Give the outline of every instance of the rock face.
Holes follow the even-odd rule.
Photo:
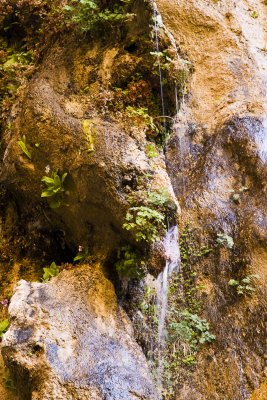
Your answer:
[[[214,350],[204,352],[195,372],[177,386],[177,399],[248,399],[251,393],[267,378],[264,362],[265,323],[263,319],[263,311],[266,307],[267,278],[265,265],[267,257],[266,229],[267,225],[266,178],[267,165],[266,88],[267,57],[266,52],[266,30],[267,8],[265,3],[260,1],[220,1],[216,2],[179,0],[175,4],[165,0],[159,0],[157,3],[166,27],[171,32],[194,69],[178,117],[177,132],[170,140],[166,154],[168,169],[177,196],[182,208],[182,225],[190,224],[198,229],[198,238],[206,238],[213,251],[207,259],[195,265],[197,282],[205,284],[201,294],[204,314],[210,322],[217,337]],[[241,279],[251,274],[259,274],[260,278],[256,285],[256,291],[252,299],[245,297],[234,298],[228,283],[230,279]],[[219,250],[216,244],[216,238],[222,232],[232,237],[235,244],[233,250]],[[256,396],[262,395],[260,389]]]
[[[12,321],[11,326],[3,341],[3,353],[8,365],[15,375],[19,390],[21,400],[36,399],[51,400],[114,399],[152,399],[157,399],[143,353],[133,338],[131,326],[127,316],[118,305],[113,286],[105,277],[99,266],[84,265],[76,269],[63,272],[47,284],[20,282],[13,295],[9,310]]]
[[[190,79],[184,85],[174,129],[163,153],[151,158],[147,150],[147,140],[144,125],[129,117],[125,105],[141,108],[136,93],[142,100],[159,95],[158,76],[151,74],[150,49],[144,46],[151,11],[139,0],[135,4],[137,17],[126,29],[108,40],[89,41],[72,35],[65,36],[51,46],[11,114],[11,127],[4,134],[5,152],[0,174],[0,181],[12,192],[20,220],[25,221],[25,232],[34,236],[37,231],[60,230],[69,246],[73,248],[90,243],[92,253],[106,256],[125,242],[134,243],[134,237],[122,229],[127,208],[127,196],[137,189],[139,182],[150,176],[149,184],[152,189],[167,187],[173,202],[182,204],[181,227],[191,224],[212,251],[204,260],[195,263],[193,271],[204,317],[209,321],[217,340],[200,350],[197,367],[178,368],[173,398],[180,400],[241,400],[266,398],[266,368],[265,364],[266,328],[263,318],[266,308],[267,272],[267,205],[266,196],[267,146],[266,74],[267,70],[267,4],[259,0],[176,0],[158,0],[157,5],[166,29],[176,41],[179,52],[191,65]],[[112,285],[104,276],[101,268],[87,265],[61,274],[47,284],[21,282],[14,294],[10,307],[11,327],[4,337],[3,355],[18,383],[21,400],[124,399],[157,399],[144,357],[133,337],[129,321],[117,302]],[[41,182],[47,166],[53,171],[68,172],[64,205],[56,211],[49,208],[46,202],[40,203]],[[260,274],[252,297],[238,296],[228,284],[230,279],[240,280],[251,274]],[[25,134],[33,158],[29,161],[18,146],[18,141]],[[233,238],[234,248],[218,247],[217,234],[224,234]],[[151,258],[155,271],[161,271],[162,251],[159,245]],[[166,102],[171,102],[173,87],[163,87]],[[136,88],[136,72],[143,86]],[[160,111],[158,98],[153,105]],[[127,92],[127,101],[120,99]]]
[[[106,105],[110,100],[109,86],[112,73],[125,64],[124,54],[120,54],[120,48],[113,47],[113,42],[105,52],[100,44],[92,45],[83,43],[81,48],[77,49],[75,39],[70,39],[69,44],[62,47],[57,44],[49,53],[39,71],[29,84],[14,115],[12,130],[5,138],[7,146],[4,156],[0,180],[13,192],[18,194],[21,212],[26,214],[25,219],[29,219],[29,214],[35,213],[35,207],[39,203],[42,190],[41,178],[45,175],[50,175],[52,171],[67,172],[66,193],[62,207],[57,210],[57,215],[44,203],[46,217],[38,212],[34,217],[34,224],[45,228],[50,219],[53,227],[64,231],[65,236],[71,238],[72,244],[85,246],[90,242],[105,251],[116,246],[126,232],[122,230],[127,208],[126,197],[135,188],[139,180],[147,174],[154,175],[151,184],[155,189],[169,188],[171,196],[175,199],[162,155],[153,161],[153,169],[146,152],[146,142],[144,130],[133,123],[125,123],[123,114],[115,120]],[[18,141],[24,134],[33,158],[28,159],[18,146]],[[104,52],[98,59],[96,55]],[[85,86],[88,93],[83,93]]]
[[[157,107],[158,100],[150,99],[153,95],[153,85],[135,77],[140,69],[151,76],[146,59],[125,49],[149,29],[146,18],[148,11],[142,2],[138,2],[136,12],[140,14],[134,25],[130,25],[121,42],[117,37],[90,38],[70,33],[51,45],[34,75],[27,85],[12,112],[9,129],[4,134],[5,149],[0,175],[0,181],[14,197],[20,220],[30,239],[27,244],[30,253],[32,248],[41,248],[41,257],[50,255],[54,261],[65,259],[66,247],[76,253],[79,246],[89,247],[90,253],[104,260],[124,243],[136,245],[133,234],[122,228],[128,207],[127,196],[142,186],[143,190],[168,191],[173,216],[178,205],[166,169],[163,151],[158,150],[151,161],[147,150],[146,125],[127,114],[126,105],[133,105],[140,108],[144,101],[151,101]],[[21,400],[116,399],[157,399],[145,358],[133,337],[128,319],[118,305],[112,285],[99,269],[86,266],[71,272],[65,272],[48,284],[21,282],[15,292],[9,311],[13,321],[3,343],[4,358],[14,377]],[[56,171],[61,175],[67,173],[61,207],[52,211],[46,199],[41,200],[41,192],[45,188],[40,179]],[[55,237],[49,233],[59,231],[63,245],[60,252],[44,250],[45,243],[52,249]],[[121,104],[116,97],[116,88],[120,90],[119,94],[130,85],[129,97]],[[25,136],[30,159],[21,149],[17,142]],[[42,231],[47,238],[38,245],[36,239]],[[152,261],[160,257],[152,254]],[[155,264],[155,271],[161,268]],[[72,261],[73,256],[66,261]]]

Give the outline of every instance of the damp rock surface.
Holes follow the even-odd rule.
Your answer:
[[[4,336],[2,350],[5,361],[16,378],[17,387],[21,400],[34,399],[42,400],[55,399],[60,400],[77,399],[119,399],[156,399],[157,397],[143,352],[133,339],[131,324],[125,313],[118,305],[112,284],[106,279],[100,266],[83,265],[71,271],[65,271],[47,284],[20,281],[12,298],[9,311],[12,322],[9,331]]]
[[[267,170],[266,145],[266,107],[267,103],[266,88],[267,57],[265,49],[267,8],[265,3],[260,1],[208,1],[180,0],[174,4],[167,0],[158,0],[157,4],[166,27],[170,30],[194,68],[187,90],[178,115],[177,130],[168,143],[166,154],[168,170],[174,189],[182,208],[181,229],[192,229],[191,243],[208,243],[209,253],[190,264],[185,262],[184,268],[196,274],[193,299],[202,310],[216,336],[214,343],[201,351],[196,368],[184,368],[184,373],[177,369],[176,398],[180,400],[225,399],[243,400],[262,396],[266,383],[265,342],[266,322],[263,316],[266,305],[267,280],[265,264],[267,255],[266,226],[266,174]],[[253,284],[253,295],[238,295],[229,285],[230,279],[240,280],[252,274],[258,274],[260,278]],[[229,235],[234,241],[233,248],[218,245],[217,237],[221,234]]]
[[[181,346],[180,337],[168,370],[172,372],[172,400],[266,400],[266,328],[267,268],[267,204],[266,200],[267,144],[266,82],[267,60],[266,43],[267,1],[253,0],[234,1],[230,0],[157,0],[157,7],[164,25],[159,36],[160,51],[166,50],[162,34],[167,31],[177,43],[179,62],[188,66],[188,77],[180,76],[178,106],[175,110],[174,81],[165,75],[163,93],[170,119],[174,118],[175,124],[164,148],[153,147],[155,139],[141,120],[128,115],[127,106],[138,108],[151,107],[155,123],[161,113],[159,76],[155,58],[149,59],[154,49],[150,39],[149,21],[153,11],[144,5],[150,3],[137,0],[134,7],[137,17],[108,37],[92,38],[67,31],[48,45],[34,73],[21,89],[11,112],[8,127],[1,134],[3,149],[0,174],[0,183],[8,192],[8,200],[0,196],[0,224],[1,296],[6,297],[20,276],[25,278],[16,289],[9,308],[11,325],[3,340],[3,355],[19,390],[20,400],[123,399],[157,399],[144,356],[133,338],[131,326],[126,315],[119,306],[112,286],[97,263],[64,272],[47,284],[25,282],[40,279],[43,265],[48,261],[72,261],[79,247],[90,245],[91,253],[108,264],[114,280],[114,256],[121,245],[130,243],[142,251],[142,245],[135,243],[134,235],[122,228],[128,207],[127,197],[137,190],[141,181],[144,191],[168,189],[172,202],[181,204],[180,231],[189,226],[192,234],[190,246],[203,245],[205,254],[195,256],[194,262],[185,266],[182,300],[194,306],[199,317],[206,319],[216,339],[203,345],[195,358],[186,360],[189,364],[183,365],[179,352],[185,357],[189,345]],[[64,201],[60,209],[52,210],[40,194],[44,188],[41,178],[52,171],[67,172]],[[164,268],[164,249],[160,243],[155,243],[150,249],[148,264],[155,276]],[[241,297],[229,283],[231,279],[239,282],[251,274],[259,274],[259,279],[253,281],[253,293]],[[142,313],[133,316],[139,326],[136,336],[145,349],[155,334],[147,329],[147,342],[143,336]],[[18,145],[18,141],[25,134],[32,158],[28,159]],[[234,244],[230,247],[218,245],[218,234],[230,237]],[[26,275],[34,261],[37,271],[34,276]],[[128,303],[134,303],[134,288],[128,295]],[[170,66],[162,64],[165,74]]]

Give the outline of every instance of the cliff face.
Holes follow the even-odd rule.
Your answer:
[[[140,345],[151,363],[150,347],[157,336],[157,326],[152,289],[144,289],[146,284],[159,274],[168,258],[163,249],[164,230],[157,220],[150,220],[152,211],[162,213],[170,225],[175,224],[179,215],[181,263],[180,273],[170,281],[168,310],[166,320],[167,341],[163,354],[165,370],[162,374],[164,399],[266,399],[265,341],[266,277],[267,250],[266,239],[266,165],[267,159],[266,98],[267,38],[266,33],[267,5],[259,0],[238,2],[228,1],[158,0],[156,5],[137,0],[129,10],[136,15],[120,24],[82,35],[76,28],[67,26],[49,40],[28,80],[26,76],[9,113],[2,132],[1,191],[1,274],[2,298],[6,298],[19,279],[40,280],[43,268],[55,260],[63,271],[48,283],[29,283],[22,281],[16,289],[9,308],[11,326],[3,338],[2,353],[17,386],[19,399],[158,399],[158,394]],[[125,246],[145,261],[147,278],[138,282],[135,276],[122,277],[114,267]],[[148,213],[137,231],[147,235],[152,233],[142,227],[156,227],[158,238],[154,243],[136,242],[136,230],[122,228],[129,207]],[[45,189],[44,175],[51,178],[52,174],[67,175],[59,195],[40,199]],[[73,257],[83,247],[82,266],[73,266]],[[153,11],[156,16],[157,34],[151,42]],[[118,304],[113,285],[132,322]],[[162,99],[166,118],[162,116]],[[4,305],[1,314],[6,317]],[[163,94],[161,99],[160,77]]]
[[[267,64],[266,47],[266,5],[261,2],[208,2],[180,1],[173,5],[166,1],[159,1],[158,4],[166,24],[195,68],[189,84],[186,99],[180,111],[180,125],[176,136],[171,137],[166,154],[169,175],[182,206],[182,220],[184,225],[189,221],[198,229],[196,235],[209,237],[214,250],[214,239],[219,234],[225,233],[234,239],[233,249],[219,249],[212,251],[204,263],[195,263],[198,283],[205,283],[201,295],[204,302],[204,314],[211,323],[217,336],[215,347],[201,356],[200,364],[193,375],[195,382],[192,390],[192,382],[180,385],[177,398],[188,398],[241,399],[248,398],[253,389],[260,386],[264,377],[264,351],[265,324],[263,315],[266,304],[266,194],[266,70]],[[243,299],[241,295],[234,299],[232,290],[228,283],[230,279],[239,280],[251,274],[260,274],[255,297]],[[264,385],[261,392],[266,395]],[[181,191],[181,181],[185,185]]]

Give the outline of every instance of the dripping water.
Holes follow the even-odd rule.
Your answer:
[[[172,128],[176,135],[178,139],[179,151],[179,162],[181,178],[181,195],[183,195],[185,191],[184,170],[184,160],[186,152],[187,145],[186,145],[184,133],[181,128],[179,123],[181,118],[181,111],[184,105],[184,88],[182,88],[182,97],[180,101],[178,99],[178,84],[176,81],[174,86],[175,106],[175,116],[173,119],[165,114],[166,110],[164,101],[163,80],[162,72],[160,55],[159,36],[159,29],[164,29],[165,32],[169,39],[171,44],[175,51],[177,59],[179,59],[179,54],[177,46],[175,40],[173,36],[166,28],[158,11],[156,1],[152,0],[153,9],[154,25],[154,35],[155,45],[154,45],[157,55],[158,68],[160,88],[160,93],[162,113],[164,132],[166,138],[167,133],[166,122],[166,118],[169,118],[173,121]]]
[[[180,264],[180,252],[178,238],[178,229],[177,224],[169,229],[164,239],[165,263],[165,267],[162,273],[158,276],[157,281],[157,285],[159,289],[157,297],[158,317],[158,339],[159,343],[163,342],[165,337],[164,329],[166,317],[168,302],[168,285],[169,277],[173,272],[177,272],[179,268]]]
[[[162,390],[162,380],[164,363],[163,352],[165,347],[166,341],[166,329],[165,329],[167,313],[168,313],[168,297],[169,281],[172,274],[179,271],[180,263],[180,254],[178,233],[178,229],[177,224],[169,229],[164,239],[163,246],[164,244],[165,266],[163,272],[161,272],[157,279],[156,292],[156,301],[158,324],[158,331],[157,356],[158,362],[157,379],[158,387]]]
[[[156,356],[158,366],[157,371],[157,379],[158,387],[162,393],[164,365],[164,351],[166,344],[166,321],[168,313],[168,299],[169,281],[172,274],[179,271],[180,264],[179,234],[177,225],[176,225],[169,228],[163,242],[165,261],[165,268],[159,275],[156,282],[156,305],[158,324],[158,330],[156,352],[155,356]],[[166,137],[166,118],[171,118],[165,115],[165,109],[162,72],[160,56],[159,37],[159,29],[164,27],[160,14],[158,13],[156,1],[152,0],[154,21],[154,32],[155,48],[157,55],[159,78],[162,113],[164,124],[164,132]],[[174,129],[177,134],[178,138],[180,138],[178,130],[178,118],[179,108],[177,84],[175,84],[176,118],[172,118]],[[180,143],[181,171],[183,170],[182,163],[182,143]],[[170,37],[171,43],[174,43],[178,58],[178,51],[173,37]]]
[[[164,132],[166,136],[166,129],[165,108],[164,100],[163,83],[162,72],[160,56],[159,41],[159,28],[163,26],[163,23],[160,15],[157,10],[157,6],[155,1],[153,1],[153,7],[154,25],[154,29],[155,49],[157,54],[158,68],[159,75],[160,89],[161,104],[162,110],[162,114],[164,118]]]

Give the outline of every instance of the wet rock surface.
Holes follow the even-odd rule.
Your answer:
[[[11,326],[3,341],[2,350],[6,362],[16,378],[20,399],[97,399],[157,399],[144,355],[134,339],[130,322],[123,310],[118,306],[116,297],[112,284],[106,279],[100,266],[83,265],[71,271],[65,271],[47,284],[20,282],[13,295],[9,310],[12,321]]]
[[[206,259],[195,263],[194,270],[197,275],[197,282],[204,287],[199,292],[199,300],[203,305],[203,314],[209,320],[216,335],[216,342],[212,349],[204,351],[200,356],[197,368],[191,372],[187,371],[185,380],[177,385],[177,399],[249,399],[254,390],[260,397],[262,390],[256,391],[266,379],[264,348],[266,323],[263,316],[266,305],[266,269],[262,267],[266,259],[267,244],[266,237],[266,148],[266,78],[267,58],[264,49],[266,38],[266,5],[258,1],[244,1],[236,3],[230,1],[210,2],[179,1],[175,6],[166,1],[157,1],[167,28],[171,31],[194,66],[194,71],[188,85],[189,93],[181,107],[177,121],[177,133],[171,137],[167,147],[166,156],[168,170],[176,194],[182,208],[181,226],[189,225],[197,230],[194,240],[208,240],[211,253]],[[259,274],[260,278],[257,282],[254,295],[250,297],[235,296],[228,284],[230,279],[241,279],[250,274]],[[218,249],[217,234],[226,233],[234,239],[234,249]]]
[[[189,224],[196,229],[196,240],[204,239],[212,250],[208,256],[194,265],[199,301],[202,305],[202,315],[208,320],[217,340],[199,352],[197,367],[180,368],[176,377],[175,398],[181,400],[248,400],[266,398],[266,322],[264,318],[266,307],[267,220],[266,185],[267,136],[266,119],[266,73],[267,69],[266,36],[267,4],[258,0],[231,1],[158,0],[157,4],[167,30],[171,32],[191,69],[191,76],[184,86],[175,128],[165,148],[165,160],[162,151],[151,163],[146,148],[147,143],[144,127],[129,121],[124,109],[114,118],[110,86],[124,86],[148,56],[133,53],[149,17],[146,12],[138,16],[139,23],[129,28],[134,37],[126,38],[128,53],[117,43],[85,42],[69,37],[51,47],[11,113],[11,129],[5,132],[3,141],[6,148],[0,174],[0,180],[12,194],[17,214],[14,225],[21,219],[26,233],[35,239],[39,232],[59,231],[64,253],[66,244],[73,249],[88,244],[104,254],[114,250],[124,241],[134,242],[134,238],[122,229],[127,207],[127,197],[145,175],[152,175],[152,188],[168,187],[174,202],[176,196],[182,206],[181,228]],[[16,380],[22,400],[33,399],[156,399],[146,362],[133,337],[128,319],[117,303],[112,286],[99,267],[84,266],[71,271],[63,272],[48,284],[21,282],[14,294],[10,308],[12,323],[3,343],[4,358]],[[65,205],[54,212],[45,201],[40,204],[41,179],[49,165],[50,170],[67,172]],[[228,284],[230,279],[241,279],[250,274],[260,274],[252,297],[239,297]],[[162,249],[158,243],[149,258],[155,275],[164,267]],[[32,155],[31,161],[23,155],[17,143],[22,134],[26,136]],[[233,249],[219,247],[217,241],[217,234],[227,234],[234,239]],[[158,76],[152,77],[142,65],[145,80],[156,82],[158,96]],[[45,251],[53,242],[38,244]],[[141,316],[136,314],[137,324],[141,325]],[[134,289],[128,295],[130,304]],[[143,340],[141,331],[139,342]]]

